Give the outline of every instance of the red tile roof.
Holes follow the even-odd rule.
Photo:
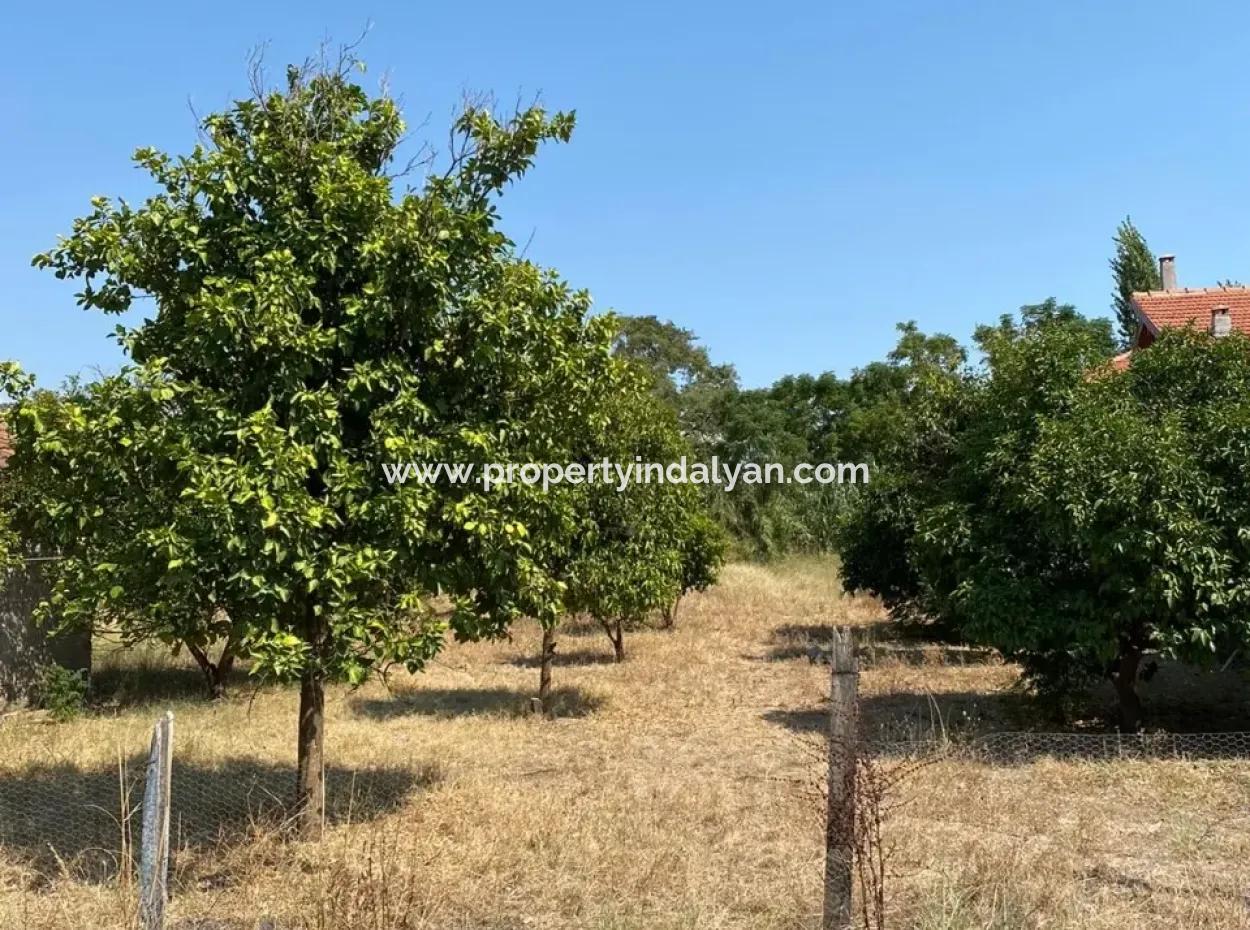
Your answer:
[[[1223,306],[1229,308],[1233,330],[1250,333],[1250,287],[1238,286],[1133,293],[1132,299],[1147,328],[1154,334],[1163,329],[1193,324],[1197,329],[1210,330],[1212,309]]]

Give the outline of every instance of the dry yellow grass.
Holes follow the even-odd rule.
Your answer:
[[[286,843],[259,825],[251,842],[189,848],[178,859],[172,925],[189,928],[254,928],[266,916],[280,928],[316,930],[423,930],[789,928],[811,927],[820,897],[821,829],[814,789],[821,775],[817,746],[829,670],[806,661],[804,647],[834,624],[874,625],[882,615],[871,600],[841,596],[831,564],[810,560],[771,568],[733,564],[718,587],[683,603],[676,631],[641,631],[627,638],[628,662],[612,665],[607,639],[591,629],[562,634],[554,683],[562,690],[563,714],[550,722],[523,712],[536,685],[537,629],[522,625],[511,642],[452,646],[425,674],[330,695],[327,758],[337,772],[358,772],[371,794],[319,844]],[[923,766],[902,784],[886,832],[892,852],[889,926],[933,930],[1172,926],[1223,929],[1250,926],[1250,762],[1070,763],[1042,760],[1013,766],[950,761]],[[153,718],[168,705],[176,711],[181,784],[195,786],[207,820],[222,815],[207,804],[249,778],[282,791],[292,778],[296,697],[289,690],[242,688],[216,707],[171,687],[172,699],[145,703],[125,693],[114,710],[57,726],[31,716],[0,721],[0,791],[20,789],[55,822],[58,799],[76,783],[114,779],[119,755],[143,751]],[[865,723],[873,734],[917,735],[943,726],[974,730],[1011,724],[1018,709],[1014,668],[1001,665],[904,664],[889,661],[864,671]],[[0,928],[132,927],[132,895],[114,880],[92,881],[79,862],[67,860],[63,874],[41,881],[26,861],[40,851],[26,847],[0,857]],[[145,688],[184,674],[155,668],[144,672]]]

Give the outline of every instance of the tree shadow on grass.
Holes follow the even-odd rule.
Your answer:
[[[980,651],[976,653],[944,636],[934,627],[917,623],[885,619],[850,627],[862,664],[869,665],[886,658],[896,659],[906,664],[918,665],[939,663],[954,664],[979,664],[987,660]],[[768,651],[761,656],[748,657],[763,661],[786,661],[804,658],[815,661],[829,652],[835,627],[834,623],[786,623],[771,630]]]
[[[794,659],[809,658],[820,650],[828,650],[832,641],[834,626],[830,624],[803,624],[787,623],[773,629],[770,634],[768,651],[762,656],[750,657],[767,661],[786,661]]]
[[[1173,760],[1217,760],[1250,758],[1250,724],[1244,712],[1235,730],[1221,727],[1228,720],[1212,718],[1212,706],[1207,704],[1205,718],[1174,719],[1168,716],[1168,705],[1154,706],[1145,733],[1123,735],[1107,725],[1105,716],[1074,720],[1064,724],[1055,720],[1048,705],[1023,691],[1012,690],[993,692],[964,691],[935,693],[895,692],[861,696],[859,708],[860,736],[868,751],[883,758],[953,754],[958,758],[998,765],[1026,764],[1042,758],[1090,761],[1112,761],[1126,759]],[[804,736],[820,738],[829,732],[829,706],[827,700],[819,705],[794,709],[770,709],[763,714],[763,719]],[[1161,726],[1167,721],[1185,726]]]
[[[531,703],[534,693],[525,690],[498,687],[494,688],[424,688],[398,693],[390,699],[358,699],[351,704],[355,713],[377,720],[385,720],[416,715],[443,718],[481,715],[518,716],[531,712]],[[603,706],[603,699],[576,687],[559,687],[552,691],[553,715],[559,717],[584,717]]]
[[[1215,670],[1167,660],[1157,660],[1148,679],[1139,682],[1138,690],[1143,701],[1146,726],[1178,733],[1250,731],[1250,703],[1247,686],[1248,679],[1243,669]],[[1108,718],[1112,717],[1115,694],[1109,682],[1099,682],[1091,691],[1088,703]]]
[[[561,651],[558,646],[553,661],[553,665],[565,667],[608,665],[615,663],[613,655],[605,650],[601,651],[590,649],[580,649],[569,651]],[[509,664],[522,668],[538,668],[541,663],[541,657],[537,655],[518,655],[508,660]]]
[[[603,626],[597,621],[587,616],[580,615],[566,618],[561,624],[558,630],[558,636],[562,638],[566,637],[578,639],[583,638],[606,637]]]
[[[124,652],[117,652],[96,666],[91,677],[91,703],[101,708],[128,708],[173,701],[210,701],[205,677],[199,668],[189,663],[184,664],[171,657],[155,657],[139,654],[129,656]],[[238,663],[227,679],[227,695],[242,693],[256,682],[248,676],[243,663]]]
[[[0,858],[21,864],[36,881],[63,874],[85,881],[107,881],[129,860],[138,856],[146,756],[133,756],[117,767],[85,769],[67,763],[28,766],[20,770],[0,772]],[[170,839],[173,850],[192,851],[243,843],[262,835],[272,835],[289,822],[295,781],[294,766],[272,764],[242,757],[211,766],[173,762]],[[326,773],[326,823],[332,825],[373,819],[399,808],[414,791],[437,782],[437,771],[418,767],[383,767],[356,770],[328,767]]]
[[[1015,729],[1038,722],[1027,696],[1016,692],[985,692],[966,691],[929,694],[910,692],[896,692],[861,696],[859,707],[861,737],[873,743],[918,741],[957,738],[973,738],[991,732]],[[764,719],[798,733],[814,734],[827,732],[829,727],[829,707],[827,701],[817,706],[797,709],[772,709],[763,714]]]

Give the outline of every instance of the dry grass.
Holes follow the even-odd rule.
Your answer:
[[[358,772],[364,795],[318,845],[283,843],[263,821],[251,826],[251,841],[192,847],[179,856],[172,914],[181,929],[255,928],[262,917],[304,930],[511,930],[528,927],[645,930],[811,927],[820,896],[821,832],[813,788],[822,773],[811,749],[822,723],[828,668],[809,663],[804,652],[834,624],[876,625],[881,610],[870,600],[842,597],[830,563],[806,560],[773,568],[731,565],[718,588],[683,603],[676,631],[634,633],[624,666],[611,665],[607,639],[591,629],[562,634],[555,677],[563,712],[550,722],[523,712],[536,685],[537,630],[522,626],[512,642],[454,646],[422,676],[334,692],[329,701],[328,760],[338,773]],[[923,767],[906,781],[886,833],[892,850],[890,927],[943,930],[1152,926],[1230,928],[1250,926],[1250,762],[1068,763],[1042,760],[1017,767],[948,761]],[[31,718],[0,721],[0,792],[22,790],[50,825],[67,809],[56,801],[75,785],[116,783],[118,756],[142,752],[158,711],[175,708],[181,785],[194,787],[205,818],[240,827],[236,787],[247,782],[282,792],[292,778],[296,696],[288,690],[238,688],[231,700],[212,707],[196,697],[194,674],[149,661],[137,687],[116,669],[102,678],[118,699],[107,711],[61,726]],[[862,675],[865,723],[873,735],[1011,726],[1030,712],[1008,665],[950,665],[937,660],[914,665],[888,660]],[[85,849],[68,849],[61,874],[41,880],[49,857],[33,843],[0,859],[0,928],[133,927],[132,899],[113,880],[93,881]],[[133,664],[133,657],[110,657],[115,669]]]

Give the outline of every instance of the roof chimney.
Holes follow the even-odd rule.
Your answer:
[[[1171,254],[1167,254],[1159,256],[1159,267],[1163,290],[1168,291],[1172,291],[1177,290],[1177,283],[1175,263],[1175,256]]]
[[[1211,314],[1211,333],[1215,338],[1224,337],[1229,335],[1232,330],[1230,308],[1224,304],[1213,308]]]

